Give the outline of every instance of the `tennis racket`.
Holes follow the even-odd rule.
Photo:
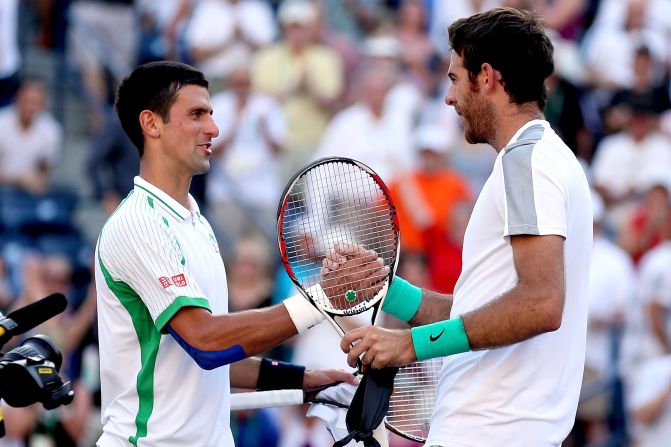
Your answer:
[[[319,310],[342,337],[345,332],[335,317],[350,316],[373,309],[371,320],[375,325],[383,301],[397,266],[400,246],[398,217],[388,189],[377,174],[364,164],[348,158],[331,157],[318,160],[301,169],[289,182],[283,193],[278,209],[277,235],[280,254],[286,271],[301,293]],[[325,278],[322,273],[328,253],[343,247],[354,248],[360,254],[377,255],[388,271],[385,277],[374,281],[365,279],[366,275],[379,271],[380,264],[368,262],[356,264],[355,255],[347,258],[353,262]]]
[[[395,378],[394,387],[384,425],[391,431],[404,438],[419,442],[426,441],[429,429],[431,416],[435,402],[435,395],[438,377],[442,364],[442,360],[438,358],[414,363],[400,369]],[[328,399],[318,398],[316,392],[307,392],[297,389],[239,393],[231,394],[230,405],[232,411],[298,405],[306,403],[333,405],[342,408],[347,408],[348,404]]]

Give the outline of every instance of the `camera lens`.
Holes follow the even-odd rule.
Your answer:
[[[62,355],[48,336],[38,335],[27,339],[19,346],[5,354],[0,363],[2,367],[0,374],[0,394],[9,405],[15,407],[24,407],[43,400],[45,390],[49,390],[61,383],[58,371],[62,363]]]
[[[59,349],[56,347],[51,338],[45,335],[39,334],[25,340],[21,345],[6,353],[2,360],[5,362],[11,362],[36,357],[41,357],[53,363],[57,371],[60,370],[62,362],[62,355]]]

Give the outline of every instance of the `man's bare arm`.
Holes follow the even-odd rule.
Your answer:
[[[518,276],[518,283],[510,290],[486,305],[462,316],[469,347],[473,350],[499,347],[519,342],[540,334],[558,329],[561,324],[565,294],[563,240],[560,236],[515,236],[511,239],[515,266]],[[416,350],[410,330],[391,330],[374,326],[368,326],[348,332],[341,341],[341,347],[348,355],[348,363],[353,366],[363,353],[363,363],[378,368],[389,366],[402,366],[416,361]],[[451,297],[426,293],[416,315],[410,321],[414,325],[448,319],[452,302]]]
[[[419,326],[449,319],[454,297],[450,294],[443,294],[425,289],[422,289],[422,300],[417,312],[409,322],[410,326]]]
[[[561,325],[565,294],[563,238],[555,235],[543,236],[525,236],[512,236],[511,241],[515,266],[518,277],[518,283],[510,290],[483,307],[463,315],[463,319],[470,346],[473,350],[497,347],[513,344],[543,333],[557,330]]]
[[[297,330],[286,308],[282,303],[268,308],[250,310],[215,316],[203,308],[195,307],[185,307],[178,311],[169,322],[170,326],[191,346],[202,351],[217,351],[231,348],[236,345],[240,345],[247,356],[252,356],[265,351],[281,343],[297,334]]]

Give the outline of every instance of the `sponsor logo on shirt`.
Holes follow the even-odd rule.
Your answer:
[[[173,284],[170,278],[164,276],[164,277],[157,278],[164,289],[165,289],[172,285],[174,285]]]
[[[177,275],[171,277],[173,278],[171,278],[173,282],[176,287],[185,287],[187,284],[186,278],[185,278],[184,274],[179,274]]]

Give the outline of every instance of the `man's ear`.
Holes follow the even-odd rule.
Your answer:
[[[481,76],[481,86],[486,93],[493,93],[496,87],[500,84],[501,78],[500,72],[496,70],[488,63],[483,63],[481,67],[480,78]]]
[[[160,125],[162,121],[155,113],[149,110],[143,110],[140,114],[139,118],[141,127],[144,134],[157,139],[160,135]]]

